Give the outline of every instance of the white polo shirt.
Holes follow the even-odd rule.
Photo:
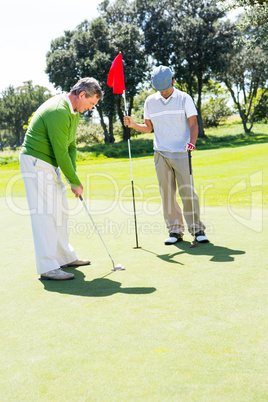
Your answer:
[[[197,111],[191,97],[186,93],[178,90],[174,87],[174,91],[168,99],[163,98],[159,91],[146,99],[144,107],[144,119],[148,119],[152,122],[154,130],[154,150],[166,157],[172,158],[183,157],[186,155],[185,146],[190,140],[190,127],[187,119],[193,115],[197,115]]]

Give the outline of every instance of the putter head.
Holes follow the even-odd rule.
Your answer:
[[[198,241],[196,240],[194,240],[190,247],[191,248],[197,247],[198,245]]]
[[[125,267],[121,264],[117,264],[116,266],[112,268],[112,271],[118,271],[125,270]]]

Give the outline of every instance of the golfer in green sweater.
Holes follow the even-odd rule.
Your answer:
[[[68,206],[65,186],[62,180],[60,170],[70,184],[72,192],[78,197],[83,194],[83,187],[76,173],[76,150],[75,137],[79,119],[79,114],[91,109],[103,98],[103,93],[97,81],[92,78],[83,78],[76,83],[69,93],[54,96],[41,105],[34,114],[27,131],[20,155],[20,165],[30,211],[35,250],[37,273],[41,275],[41,279],[61,280],[74,279],[74,274],[64,272],[61,268],[65,266],[74,266],[89,265],[90,261],[78,259],[73,247],[69,244],[68,221]]]

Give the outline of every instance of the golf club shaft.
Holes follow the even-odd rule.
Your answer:
[[[194,235],[195,233],[195,227],[194,210],[194,204],[193,195],[194,187],[192,170],[191,151],[188,151],[189,170],[190,175],[191,189],[191,196],[192,208],[192,212],[193,230]]]
[[[84,201],[82,196],[80,195],[79,197],[83,204],[93,224],[103,244],[112,262],[113,266],[114,269],[115,267],[115,265],[110,253],[109,252],[103,239],[93,219]]]
[[[129,157],[130,163],[131,175],[132,193],[133,204],[134,218],[135,227],[136,243],[136,247],[139,248],[138,241],[137,224],[136,215],[135,198],[134,187],[133,178],[132,169],[131,154],[130,141],[128,138],[128,143]]]

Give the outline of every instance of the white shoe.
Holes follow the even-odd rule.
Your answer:
[[[183,238],[182,234],[178,233],[170,233],[168,238],[165,241],[165,245],[171,245],[183,240]]]
[[[74,274],[65,272],[59,268],[60,269],[53,270],[43,274],[41,274],[41,279],[46,280],[67,280],[74,279]]]
[[[77,267],[89,265],[92,263],[88,260],[84,260],[78,259],[72,262],[61,266],[61,268],[73,267]]]
[[[195,240],[199,243],[208,243],[209,241],[207,237],[204,232],[205,231],[200,231],[196,233],[195,236]]]

